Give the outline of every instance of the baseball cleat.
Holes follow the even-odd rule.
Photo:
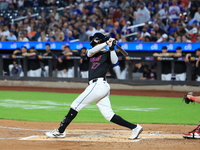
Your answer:
[[[128,138],[131,139],[136,139],[143,130],[142,126],[141,126],[138,124],[137,123],[137,127],[133,129],[132,130],[132,135]]]
[[[44,133],[47,134],[45,135],[51,138],[63,138],[67,135],[66,134],[65,132],[61,133],[57,130],[59,129],[55,129],[55,130]]]
[[[186,134],[183,135],[184,138],[191,139],[200,139],[200,132],[196,131],[194,132],[190,132]]]

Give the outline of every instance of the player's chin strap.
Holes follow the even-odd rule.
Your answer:
[[[70,123],[76,116],[78,113],[77,111],[71,108],[67,115],[65,116],[63,121],[61,123],[59,128],[58,129],[59,132],[62,133],[64,132],[66,128]]]

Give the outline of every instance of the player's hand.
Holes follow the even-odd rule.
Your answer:
[[[109,38],[109,40],[105,43],[110,47],[111,47],[115,45],[116,44],[116,40],[113,38]]]

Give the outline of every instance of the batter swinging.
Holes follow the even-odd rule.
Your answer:
[[[99,33],[95,33],[94,36],[90,36],[90,44],[91,44],[93,48],[87,51],[87,55],[90,59],[89,66],[89,84],[87,88],[74,100],[68,113],[64,118],[64,120],[60,123],[60,127],[58,129],[45,133],[49,137],[64,137],[66,136],[65,129],[76,116],[80,110],[90,103],[95,102],[103,116],[109,121],[128,128],[132,130],[132,135],[128,138],[130,139],[134,139],[138,137],[139,135],[143,130],[143,128],[139,125],[133,124],[125,120],[119,116],[114,113],[111,107],[110,101],[109,99],[110,91],[110,87],[106,80],[105,75],[106,77],[106,73],[112,63],[115,66],[119,65],[118,64],[118,58],[115,51],[114,50],[114,39],[112,38],[106,38],[103,34]],[[110,47],[110,51],[109,51],[103,48],[108,45]]]

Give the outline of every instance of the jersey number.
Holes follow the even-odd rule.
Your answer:
[[[101,63],[93,63],[91,69],[96,69],[100,64]]]

